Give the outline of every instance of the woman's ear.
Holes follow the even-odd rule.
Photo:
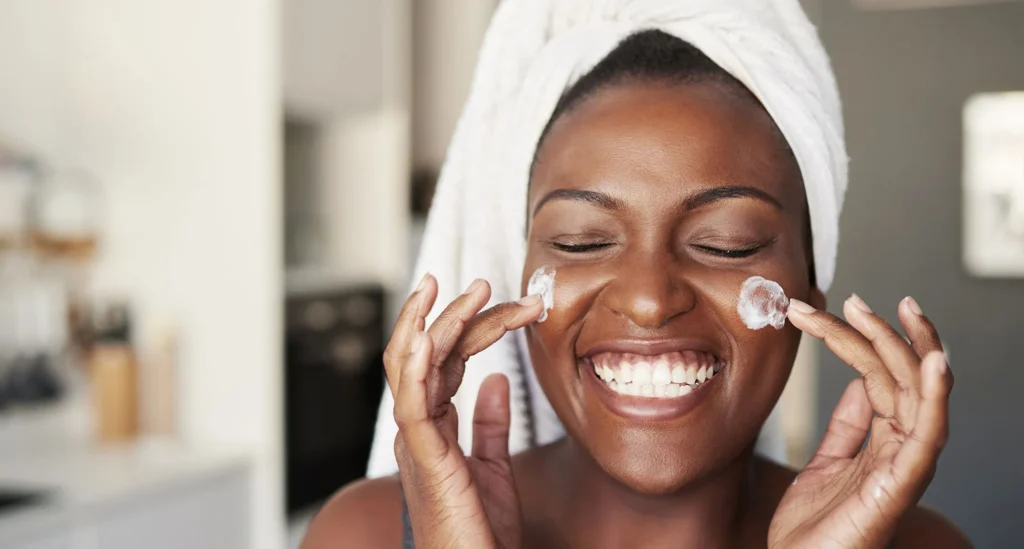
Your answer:
[[[827,310],[827,300],[823,292],[815,286],[811,288],[808,303],[818,310]]]

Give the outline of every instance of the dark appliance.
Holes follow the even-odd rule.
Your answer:
[[[322,501],[343,485],[364,475],[371,445],[377,412],[384,385],[383,367],[385,294],[382,288],[368,286],[290,295],[286,304],[285,386],[286,492],[288,513],[301,511]]]

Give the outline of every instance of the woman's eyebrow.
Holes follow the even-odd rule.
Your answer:
[[[606,194],[595,191],[575,189],[557,189],[548,193],[541,198],[537,204],[533,212],[535,217],[543,205],[553,200],[566,200],[586,202],[608,210],[614,210],[619,209],[623,206],[618,200]]]
[[[683,201],[682,207],[685,212],[726,199],[739,198],[751,198],[763,201],[780,210],[784,209],[780,202],[771,195],[766,192],[756,188],[740,186],[723,186],[709,188],[694,192]]]

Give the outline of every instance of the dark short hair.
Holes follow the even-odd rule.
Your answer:
[[[538,149],[554,123],[584,100],[603,88],[626,82],[645,81],[667,83],[719,83],[723,89],[760,104],[753,94],[738,80],[714,62],[701,51],[684,40],[659,30],[638,31],[620,42],[617,47],[562,94],[538,142]]]

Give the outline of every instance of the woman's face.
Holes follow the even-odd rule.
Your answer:
[[[530,352],[541,385],[570,434],[611,475],[641,493],[667,493],[726,465],[751,445],[787,381],[801,335],[795,328],[748,330],[736,312],[740,285],[750,276],[759,275],[782,284],[787,296],[820,301],[809,283],[805,201],[799,171],[768,114],[753,101],[717,84],[664,84],[637,82],[603,88],[556,121],[538,153],[528,197],[530,223],[523,289],[534,270],[543,265],[556,267],[555,303],[546,320],[527,329]]]

